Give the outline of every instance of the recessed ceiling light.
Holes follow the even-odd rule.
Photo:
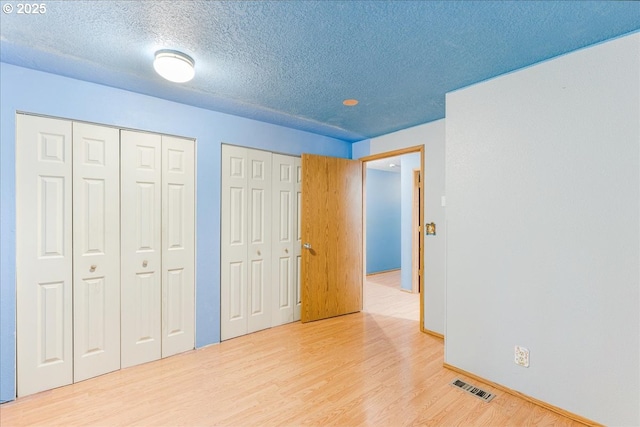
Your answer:
[[[154,68],[159,75],[170,81],[178,83],[183,83],[192,79],[195,75],[194,66],[194,60],[187,55],[177,51],[169,50],[160,50],[155,53]]]
[[[348,106],[354,106],[358,104],[359,102],[358,100],[354,99],[346,99],[343,101],[343,105]]]

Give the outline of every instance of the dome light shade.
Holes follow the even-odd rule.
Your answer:
[[[194,64],[194,60],[186,54],[171,50],[160,50],[155,53],[154,68],[159,75],[170,81],[178,83],[183,83],[192,79],[195,75]]]

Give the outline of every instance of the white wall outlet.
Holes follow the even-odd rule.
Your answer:
[[[518,365],[529,368],[529,350],[526,348],[516,345],[515,348],[515,363]]]

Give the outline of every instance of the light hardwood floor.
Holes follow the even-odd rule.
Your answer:
[[[498,394],[492,402],[486,403],[449,385],[457,376],[478,386],[477,382],[443,368],[443,341],[420,332],[416,313],[419,309],[417,296],[370,282],[365,291],[363,312],[305,324],[295,323],[263,331],[162,360],[118,371],[72,385],[34,395],[0,406],[0,423],[1,427],[34,425],[167,426],[199,426],[212,425],[235,426],[307,425],[316,426],[393,426],[416,425],[443,426],[570,426],[579,424],[520,399],[488,387],[483,388]]]

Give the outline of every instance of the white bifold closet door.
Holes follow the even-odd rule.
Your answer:
[[[221,339],[224,340],[300,319],[300,269],[301,247],[300,235],[301,159],[296,157],[276,154],[270,152],[223,144],[222,151],[221,238]]]
[[[73,241],[74,261],[73,268],[74,382],[100,375],[120,368],[120,196],[119,173],[120,169],[119,130],[114,128],[73,122]]]
[[[299,211],[300,207],[301,183],[301,158],[277,154],[273,154],[272,183],[273,210],[272,221],[272,255],[272,326],[293,322],[300,319],[300,263],[301,251]]]
[[[195,195],[194,169],[195,157],[193,141],[185,139],[140,132],[122,130],[121,134],[122,264],[122,368],[154,360],[194,348],[194,265],[195,237],[194,199]]]
[[[123,130],[121,134],[121,228],[122,232],[121,245],[122,260],[121,267],[121,317],[122,321],[121,342],[121,362],[123,368],[161,358],[161,313],[162,257],[161,234],[162,190],[161,186],[162,162],[161,135]]]
[[[73,382],[73,303],[72,200],[72,122],[18,114],[16,126],[17,139],[16,148],[16,203],[17,335],[17,395],[23,396]]]
[[[299,321],[301,318],[301,272],[302,250],[302,229],[301,225],[302,211],[302,165],[300,157],[294,157],[294,163],[296,174],[295,191],[296,197],[294,229],[295,235],[294,254],[295,252],[296,267],[294,305],[294,321]]]
[[[112,371],[124,367],[165,357],[194,348],[195,228],[195,148],[192,140],[57,119],[18,114],[16,135],[17,283],[17,393],[21,396],[79,381]]]
[[[82,380],[118,369],[120,365],[120,272],[119,179],[119,135],[116,129],[55,119],[18,114],[16,154],[17,182],[17,375],[18,397]]]
[[[224,340],[270,327],[272,319],[271,286],[271,166],[271,153],[258,150],[252,150],[241,147],[222,145],[222,189],[221,240],[222,244],[221,265],[221,339]]]
[[[166,357],[195,348],[195,189],[195,148],[192,140],[162,135],[162,299],[162,357]]]

